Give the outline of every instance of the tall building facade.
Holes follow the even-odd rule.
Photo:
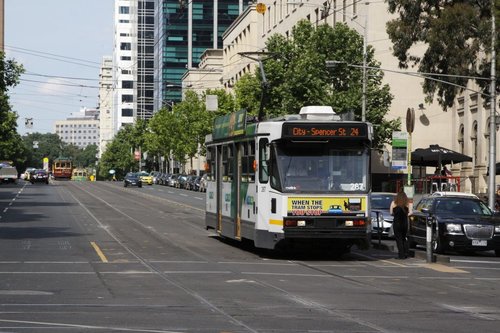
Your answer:
[[[183,1],[173,0],[156,0],[156,10],[155,17],[157,21],[155,35],[155,93],[154,97],[155,103],[155,109],[159,109],[166,103],[177,102],[182,99],[182,92],[181,79],[187,70],[198,67],[201,61],[202,54],[208,49],[217,49],[222,47],[222,34],[251,1],[247,0],[188,0]]]
[[[136,13],[135,23],[137,31],[135,32],[137,42],[133,44],[134,54],[136,58],[136,102],[137,118],[142,119],[148,119],[152,117],[154,109],[154,53],[155,7],[155,0],[137,0],[133,3],[136,7],[133,12]]]
[[[107,144],[114,138],[114,132],[113,93],[113,61],[112,57],[108,56],[103,58],[99,76],[99,85],[98,108],[100,112],[99,121],[99,135],[100,139],[99,146],[99,159],[105,151]]]
[[[115,3],[115,17],[114,28],[115,34],[114,39],[113,62],[113,82],[114,86],[113,101],[113,106],[114,120],[113,129],[115,134],[123,125],[134,123],[134,116],[136,116],[136,112],[134,112],[135,93],[134,89],[136,85],[134,81],[134,71],[136,57],[133,56],[132,46],[136,40],[134,36],[134,23],[133,18],[134,0],[117,0]]]

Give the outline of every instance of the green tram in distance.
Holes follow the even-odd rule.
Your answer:
[[[71,180],[74,181],[87,181],[89,180],[89,176],[88,171],[84,168],[74,168],[72,172]]]
[[[300,114],[259,122],[247,122],[246,111],[242,110],[216,119],[213,133],[206,137],[207,165],[206,228],[215,230],[221,236],[237,240],[250,239],[257,248],[275,249],[285,245],[303,240],[326,244],[329,249],[347,252],[354,243],[361,248],[367,248],[371,237],[370,192],[370,162],[373,127],[369,122],[344,121],[328,106],[308,106],[301,109]]]

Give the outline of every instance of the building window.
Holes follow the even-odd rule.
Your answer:
[[[124,108],[126,109],[122,109],[122,117],[132,117],[133,115],[133,109],[129,108]]]
[[[129,14],[130,11],[128,6],[120,6],[119,9],[119,13],[122,14]]]
[[[131,43],[127,42],[122,42],[120,45],[120,50],[131,50]]]
[[[122,95],[122,103],[129,103],[133,102],[133,95],[128,95],[128,94],[126,95]]]
[[[133,81],[122,81],[122,88],[129,89],[133,89]]]

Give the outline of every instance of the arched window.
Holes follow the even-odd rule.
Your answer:
[[[471,139],[473,146],[473,151],[474,165],[478,164],[477,163],[478,151],[478,142],[477,138],[478,126],[477,121],[474,121],[472,125]]]
[[[463,124],[459,126],[458,141],[460,149],[460,153],[464,154],[464,125]]]

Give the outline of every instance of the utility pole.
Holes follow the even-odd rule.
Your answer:
[[[491,0],[491,30],[492,28],[491,37],[491,78],[490,89],[491,93],[490,100],[490,110],[489,149],[489,167],[488,190],[488,204],[491,209],[494,209],[496,198],[496,186],[495,182],[496,172],[496,99],[496,52],[495,48],[496,40],[496,34],[495,1]]]

